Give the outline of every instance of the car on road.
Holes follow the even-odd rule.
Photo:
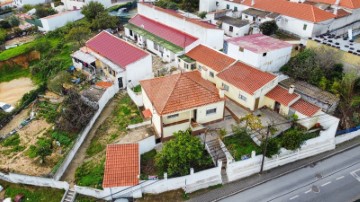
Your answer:
[[[15,108],[9,104],[1,102],[0,103],[0,110],[1,110],[8,113],[12,112]]]

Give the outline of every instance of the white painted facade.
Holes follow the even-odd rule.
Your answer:
[[[227,44],[225,52],[227,55],[247,64],[263,71],[272,72],[278,72],[283,65],[284,65],[290,60],[291,56],[292,48],[291,46],[279,49],[268,51],[270,52],[258,53],[254,52],[245,48],[240,48],[238,45],[231,43],[226,42]]]
[[[114,3],[112,3],[112,0],[61,0],[61,1],[64,5],[66,10],[73,10],[80,9],[85,5],[91,2],[91,1],[96,2],[103,4],[105,8],[108,8],[114,5]]]
[[[13,1],[13,5],[14,5],[18,7],[21,7],[25,5],[33,5],[42,4],[50,2],[49,0],[15,0]]]
[[[42,27],[38,27],[40,31],[49,32],[47,31],[52,31],[65,25],[70,22],[73,22],[78,20],[84,17],[80,10],[76,10],[72,11],[67,11],[43,18],[38,19],[41,21],[42,25]]]
[[[245,25],[241,27],[236,27],[231,25],[224,22],[223,22],[221,27],[224,31],[224,32],[227,36],[234,37],[243,36],[249,34],[250,24]]]
[[[171,27],[175,29],[180,30],[188,34],[196,37],[200,39],[200,43],[208,46],[218,50],[223,48],[224,31],[220,29],[214,28],[207,28],[199,25],[187,20],[175,16],[158,10],[153,7],[139,3],[138,6],[138,14],[139,14],[156,21]]]

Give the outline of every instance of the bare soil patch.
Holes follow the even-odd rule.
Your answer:
[[[14,45],[21,44],[33,41],[36,37],[35,35],[30,35],[28,36],[18,37],[7,41],[5,42],[5,46],[9,46]]]
[[[15,79],[9,82],[4,82],[0,83],[0,102],[4,102],[12,105],[15,106],[19,100],[23,97],[23,95],[30,91],[35,89],[36,87],[35,85],[30,78],[21,78],[19,79]]]

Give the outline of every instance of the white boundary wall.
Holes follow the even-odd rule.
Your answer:
[[[335,134],[339,123],[339,119],[335,117],[329,115],[325,115],[319,118],[319,122],[326,130],[321,131],[319,137],[308,140],[301,146],[301,148],[295,151],[291,151],[281,148],[280,153],[272,158],[265,158],[264,166],[264,170],[268,170],[280,166],[302,159],[319,154],[323,152],[335,149]],[[229,181],[233,181],[239,179],[252,175],[259,172],[261,167],[261,162],[263,155],[258,155],[248,159],[244,160],[235,162],[228,162],[226,171]]]
[[[155,137],[155,135],[153,135],[149,137],[143,139],[138,142],[140,149],[140,154],[143,154],[150,151],[155,148],[156,144]]]
[[[74,145],[67,155],[62,163],[56,172],[53,177],[53,179],[58,180],[60,179],[68,167],[70,163],[76,154],[86,137],[88,133],[91,129],[93,125],[110,99],[118,92],[114,84],[113,86],[112,86],[108,88],[107,88],[98,102],[99,108],[94,115],[88,124],[82,131],[79,135]]]
[[[359,136],[360,136],[360,130],[355,131],[350,133],[347,133],[342,135],[336,136],[335,139],[336,144],[340,144],[347,141]]]
[[[128,87],[127,90],[127,92],[130,97],[135,104],[139,107],[143,106],[144,105],[143,102],[142,93],[138,94],[137,94]]]

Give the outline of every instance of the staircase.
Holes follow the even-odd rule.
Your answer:
[[[206,144],[208,149],[211,156],[216,163],[218,159],[222,161],[222,167],[225,168],[227,163],[227,160],[225,154],[222,149],[221,147],[218,139],[213,139],[215,140],[207,141]]]
[[[62,202],[73,202],[75,200],[76,192],[74,190],[70,189],[68,189],[65,193],[61,201]]]

